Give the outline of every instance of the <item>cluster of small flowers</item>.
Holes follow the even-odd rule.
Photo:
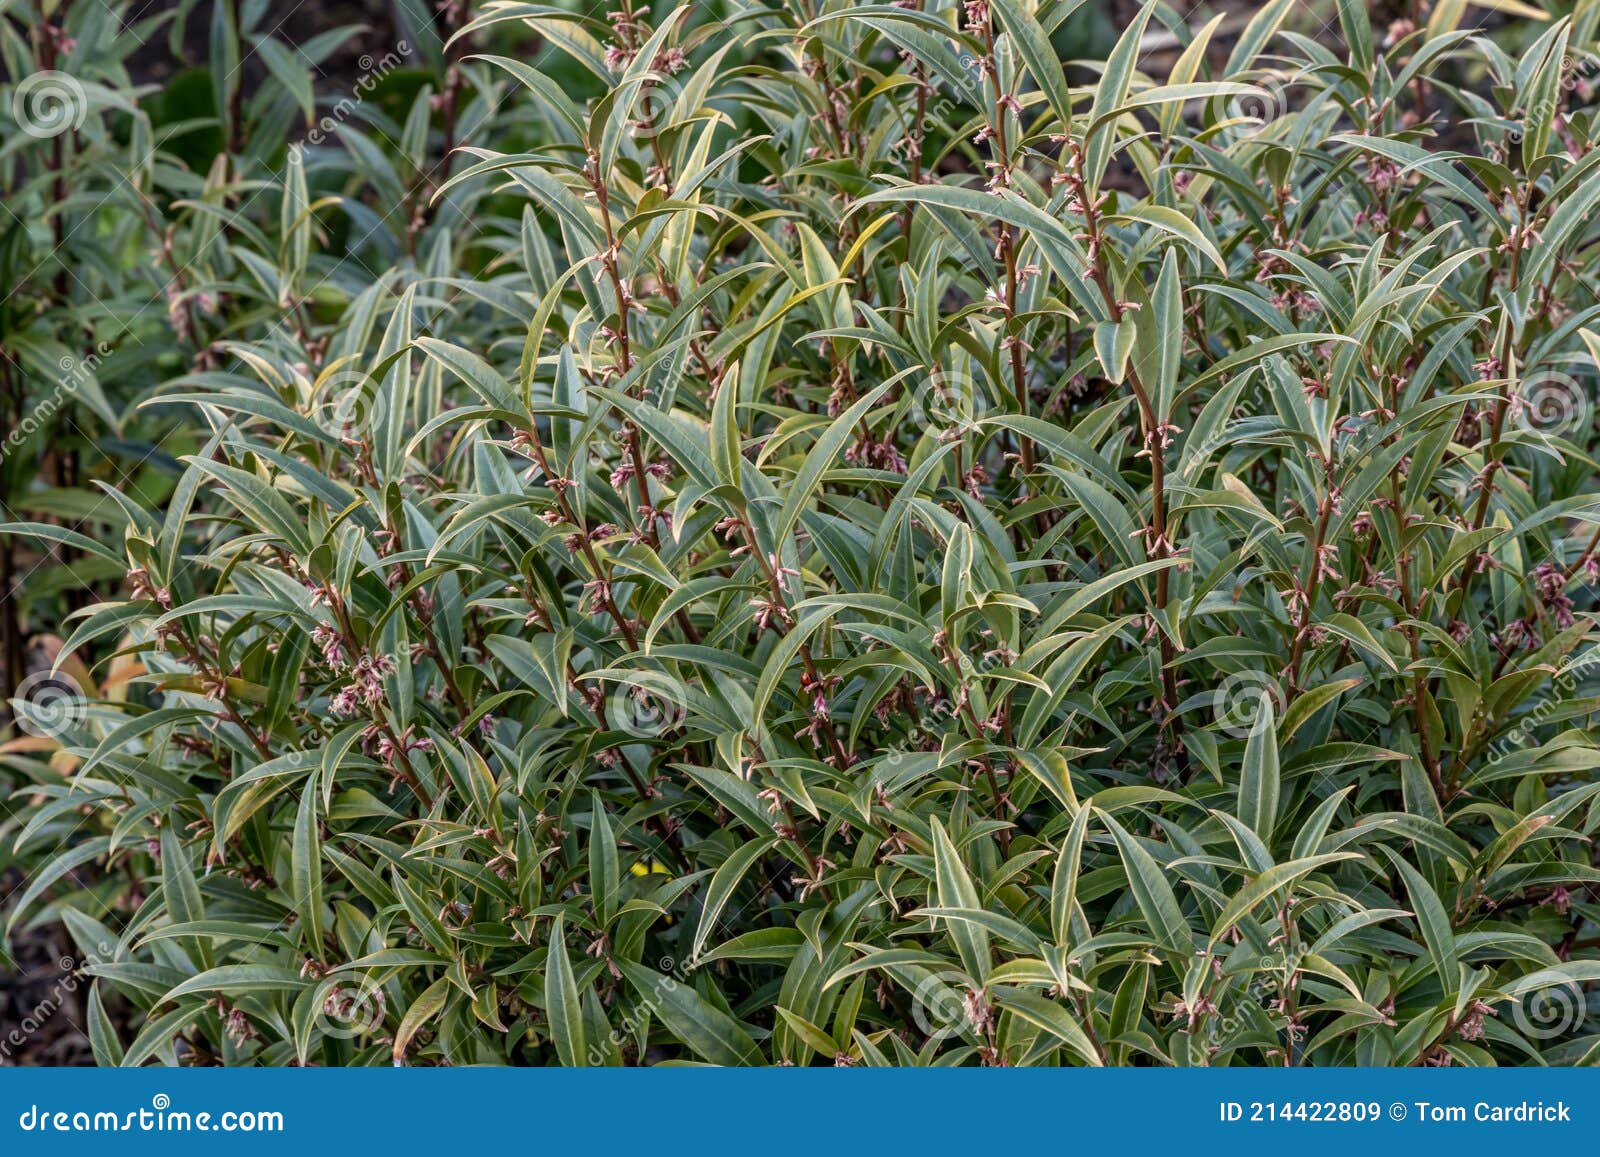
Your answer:
[[[1534,650],[1539,644],[1537,632],[1527,620],[1519,618],[1507,623],[1502,632],[1494,637],[1494,642],[1504,652],[1511,652],[1521,649]]]
[[[629,481],[634,478],[636,471],[635,465],[630,461],[625,460],[617,465],[610,475],[611,486],[621,493]],[[671,465],[661,462],[656,462],[645,465],[645,475],[662,481],[671,476]]]
[[[906,473],[907,463],[894,443],[892,436],[886,436],[881,442],[862,435],[855,444],[847,448],[844,455],[845,459],[853,465],[860,465],[900,474]]]
[[[1457,1034],[1462,1040],[1475,1041],[1483,1038],[1485,1030],[1484,1025],[1485,1017],[1497,1015],[1492,1006],[1480,1000],[1474,1000],[1456,1027]]]
[[[1568,579],[1566,569],[1551,560],[1536,565],[1533,576],[1536,590],[1541,603],[1551,614],[1558,628],[1564,629],[1574,624],[1573,601],[1565,592]]]
[[[126,577],[135,598],[152,601],[164,609],[170,609],[172,605],[172,597],[169,588],[155,586],[147,570],[143,566],[129,571]]]
[[[1303,314],[1320,312],[1322,308],[1320,299],[1297,280],[1289,280],[1290,276],[1299,277],[1291,262],[1276,253],[1269,253],[1260,257],[1258,273],[1254,279],[1260,284],[1282,279],[1283,284],[1271,298],[1274,307],[1290,313]],[[1297,239],[1289,239],[1284,248],[1306,252],[1306,246]],[[1358,219],[1355,223],[1358,227],[1362,222]]]
[[[606,48],[604,56],[606,67],[614,73],[621,73],[636,59],[637,49],[633,46],[649,36],[649,30],[628,11],[618,10],[607,14],[618,41]],[[652,71],[673,76],[687,66],[686,56],[680,48],[672,47],[660,50],[650,64]]]
[[[352,681],[336,693],[329,707],[337,716],[355,716],[363,705],[374,706],[384,699],[383,678],[395,671],[395,663],[392,657],[380,654],[363,656],[356,664],[352,672]]]
[[[976,35],[983,35],[988,29],[990,18],[990,10],[987,0],[964,0],[963,6],[966,23],[966,30]]]
[[[425,736],[414,736],[414,726],[408,726],[396,739],[378,732],[374,727],[363,735],[364,742],[370,739],[377,756],[388,766],[393,768],[398,756],[413,751],[430,752],[434,747],[433,741]]]
[[[618,527],[611,523],[600,523],[588,529],[576,531],[564,536],[563,543],[570,553],[577,555],[587,544],[608,538],[618,533]]]
[[[1401,177],[1399,169],[1393,162],[1383,157],[1372,157],[1367,164],[1366,183],[1371,189],[1380,194],[1387,193],[1399,184]]]
[[[241,1047],[250,1041],[257,1038],[259,1034],[246,1014],[238,1008],[230,1005],[225,998],[217,996],[211,1002],[223,1020],[225,1033],[232,1040],[236,1047]]]
[[[1497,252],[1508,253],[1518,249],[1529,249],[1540,240],[1541,234],[1531,226],[1524,226],[1513,223],[1506,231],[1505,238],[1497,248]]]
[[[328,625],[319,623],[313,630],[312,637],[314,644],[320,649],[325,665],[336,670],[341,669],[344,665],[344,654],[342,638],[337,631]]]
[[[840,676],[819,676],[814,678],[809,672],[801,676],[801,694],[811,697],[808,725],[796,734],[809,737],[816,748],[824,747],[823,729],[832,717],[828,695],[842,681]]]

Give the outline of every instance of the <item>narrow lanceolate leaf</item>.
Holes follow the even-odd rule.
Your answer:
[[[958,851],[938,819],[933,817],[931,824],[935,874],[934,893],[939,907],[978,909],[983,908],[977,891]],[[965,971],[980,985],[986,980],[990,966],[989,933],[982,927],[967,921],[945,920],[942,925],[954,943]]]
[[[1558,106],[1558,94],[1571,64],[1566,52],[1569,27],[1564,23],[1556,27],[1545,39],[1545,57],[1533,75],[1523,98],[1522,160],[1524,169],[1530,171],[1546,152]]]
[[[737,490],[741,483],[743,462],[740,446],[740,431],[737,423],[738,367],[736,363],[725,372],[713,405],[710,444],[713,466],[720,483]]]
[[[691,958],[698,958],[704,946],[717,930],[719,918],[737,888],[760,858],[776,846],[777,840],[751,842],[741,845],[717,868],[707,888],[699,920],[691,946]]]
[[[801,468],[790,485],[774,529],[774,542],[780,546],[799,519],[827,471],[834,466],[835,460],[860,419],[890,388],[887,383],[869,392],[833,421],[810,449]]]
[[[1358,70],[1365,71],[1371,68],[1373,63],[1373,43],[1371,19],[1366,5],[1358,0],[1339,0],[1338,9],[1340,24],[1344,39],[1349,48],[1351,65]]]
[[[1383,849],[1393,862],[1402,879],[1434,969],[1435,977],[1447,996],[1453,996],[1460,983],[1459,955],[1454,931],[1448,912],[1434,888],[1417,870],[1396,852],[1384,845]]]
[[[1056,945],[1064,947],[1071,942],[1070,924],[1074,907],[1077,901],[1077,889],[1080,876],[1085,841],[1093,809],[1086,806],[1078,808],[1058,856],[1052,880],[1050,897],[1051,925]]]
[[[1543,969],[1519,977],[1504,988],[1508,995],[1519,998],[1550,988],[1576,985],[1600,981],[1600,961],[1573,961]]]
[[[1332,681],[1309,689],[1293,700],[1290,704],[1277,728],[1279,745],[1286,744],[1295,734],[1315,713],[1334,701],[1340,695],[1360,685],[1364,680],[1356,677]]]
[[[505,377],[480,356],[455,344],[431,337],[418,337],[414,343],[422,352],[465,382],[482,401],[490,405],[509,410],[516,409],[516,395]]]
[[[739,1022],[704,999],[687,981],[659,973],[644,965],[618,960],[617,964],[639,999],[651,1001],[649,1006],[670,1034],[700,1058],[724,1066],[754,1065],[760,1058],[759,1048]]]
[[[584,1066],[588,1063],[581,1004],[566,947],[564,915],[557,915],[550,932],[549,954],[546,969],[544,993],[544,1005],[551,1038],[562,1064],[569,1066]]]
[[[195,994],[220,994],[227,997],[250,993],[294,991],[309,986],[311,982],[296,970],[263,964],[229,964],[205,971],[191,977],[165,993],[164,1001],[169,1002]]]
[[[311,956],[321,960],[324,954],[323,877],[318,793],[308,784],[303,790],[296,819],[292,850],[292,889],[304,929],[303,946]]]
[[[1250,880],[1241,890],[1231,897],[1213,925],[1211,939],[1212,945],[1226,935],[1236,922],[1247,915],[1262,901],[1291,886],[1302,877],[1331,864],[1344,860],[1362,858],[1359,852],[1336,852],[1316,855],[1275,865]]]
[[[447,1001],[450,989],[450,980],[442,977],[426,989],[405,1011],[396,1030],[391,1051],[393,1063],[398,1066],[404,1063],[411,1041],[422,1028],[442,1011]]]
[[[1107,812],[1099,812],[1100,819],[1114,838],[1128,879],[1129,889],[1157,945],[1179,957],[1187,957],[1193,946],[1193,937],[1173,888],[1162,868],[1148,851]]]
[[[614,835],[602,799],[597,791],[591,794],[591,824],[589,844],[589,867],[596,914],[603,926],[609,924],[619,902],[620,872],[618,852]]]
[[[1072,103],[1069,88],[1062,65],[1045,32],[1032,12],[1017,0],[991,0],[995,12],[1012,41],[1019,56],[1045,96],[1061,127],[1058,131],[1065,132],[1072,120]],[[1051,18],[1060,22],[1085,0],[1067,0],[1052,5]]]
[[[1059,1039],[1078,1059],[1093,1067],[1100,1067],[1104,1062],[1081,1026],[1055,1001],[1018,989],[1007,992],[999,1001],[1001,1007]]]
[[[1102,77],[1096,88],[1090,114],[1091,124],[1122,105],[1131,86],[1144,33],[1155,7],[1154,0],[1149,0],[1126,26],[1106,62]],[[1118,131],[1114,124],[1109,124],[1091,135],[1084,148],[1084,170],[1091,195],[1098,195],[1101,182],[1113,152]]]
[[[1259,697],[1244,751],[1238,801],[1238,818],[1265,841],[1269,842],[1277,820],[1280,786],[1279,750],[1274,708],[1270,695],[1264,691]]]
[[[1141,223],[1170,234],[1194,246],[1219,272],[1226,274],[1227,268],[1225,261],[1213,242],[1200,229],[1193,220],[1168,207],[1156,205],[1129,206],[1107,220]],[[1163,324],[1162,335],[1165,340],[1177,340],[1182,338],[1181,329],[1169,333]]]

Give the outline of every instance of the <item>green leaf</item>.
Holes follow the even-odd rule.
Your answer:
[[[1093,809],[1083,805],[1074,817],[1059,855],[1051,886],[1051,925],[1055,943],[1065,948],[1071,941],[1071,919],[1077,901],[1076,897],[1084,846]]]
[[[1173,209],[1159,205],[1130,205],[1107,217],[1110,223],[1142,223],[1170,234],[1194,246],[1225,276],[1228,272],[1226,262],[1214,244],[1191,219]],[[1181,329],[1171,332],[1161,329],[1162,341],[1182,340]]]
[[[939,907],[974,909],[982,909],[977,891],[958,852],[939,820],[931,817],[930,825],[934,859],[935,880],[934,893]],[[944,920],[944,927],[956,947],[964,969],[979,984],[985,983],[990,967],[990,955],[988,933],[984,928],[965,921]]]
[[[991,0],[991,6],[998,17],[1023,63],[1038,84],[1064,132],[1070,127],[1072,119],[1072,103],[1068,83],[1057,54],[1044,30],[1030,11],[1015,0]],[[1051,18],[1057,25],[1083,4],[1084,0],[1064,0],[1052,5]]]
[[[699,919],[691,945],[690,958],[699,961],[704,946],[712,933],[716,930],[718,918],[742,880],[754,865],[777,845],[777,840],[744,842],[718,867],[707,887]]]
[[[441,977],[427,988],[407,1009],[403,1015],[396,1030],[391,1050],[392,1060],[397,1067],[403,1065],[411,1042],[424,1025],[444,1009],[449,994],[450,980],[446,977]]]
[[[1193,950],[1193,937],[1174,892],[1163,871],[1152,855],[1107,812],[1097,809],[1102,822],[1115,839],[1133,897],[1157,943],[1176,958],[1186,959]]]
[[[308,785],[302,792],[298,808],[292,845],[291,890],[304,932],[303,945],[310,955],[319,960],[324,959],[323,878],[318,793]]]
[[[1123,104],[1132,84],[1145,31],[1156,5],[1156,0],[1147,0],[1125,28],[1107,60],[1095,93],[1090,112],[1091,124],[1101,121],[1109,113]],[[1097,196],[1115,147],[1116,127],[1108,123],[1102,130],[1092,132],[1084,144],[1084,174],[1090,196]]]
[[[1434,889],[1422,875],[1396,852],[1385,845],[1379,845],[1395,865],[1403,879],[1438,981],[1448,998],[1453,998],[1460,984],[1459,956],[1454,931],[1447,912]]]
[[[1264,691],[1260,694],[1244,752],[1238,801],[1238,818],[1269,844],[1277,821],[1280,790],[1279,742],[1275,721],[1275,713],[1270,694]]]
[[[544,1005],[551,1038],[563,1065],[582,1068],[588,1064],[581,1002],[566,950],[564,916],[557,914],[551,929],[544,989]]]
[[[1099,1068],[1103,1063],[1090,1039],[1081,1026],[1063,1009],[1053,1001],[1021,989],[1007,991],[997,997],[997,1004],[1015,1015],[1052,1034],[1088,1065]]]
[[[602,928],[610,926],[618,902],[621,878],[617,845],[604,804],[598,792],[590,792],[591,826],[589,838],[589,882],[593,895],[596,915]]]
[[[793,529],[847,440],[854,434],[856,425],[889,389],[889,384],[885,382],[867,393],[837,417],[811,447],[802,466],[789,486],[773,530],[773,541],[781,545]]]
[[[297,970],[264,964],[229,964],[201,972],[169,990],[161,999],[165,1004],[193,994],[222,995],[230,997],[251,993],[268,992],[292,992],[309,986],[311,981],[301,976]]]
[[[1213,925],[1210,942],[1214,947],[1223,936],[1258,904],[1281,889],[1289,888],[1301,878],[1329,864],[1345,860],[1362,858],[1359,852],[1337,852],[1311,856],[1276,865],[1258,874],[1230,899]]]
[[[643,965],[618,959],[615,963],[641,1000],[647,1001],[650,1008],[672,1035],[699,1056],[717,1065],[736,1066],[756,1064],[760,1059],[759,1049],[740,1023],[708,1002],[688,984]]]

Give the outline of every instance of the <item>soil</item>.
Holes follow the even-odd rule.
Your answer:
[[[363,71],[359,62],[364,55],[380,55],[391,47],[399,35],[390,0],[358,2],[324,1],[282,5],[284,16],[269,15],[257,31],[294,45],[303,44],[320,34],[339,27],[364,26],[364,30],[349,38],[320,68],[316,86],[359,77]],[[162,84],[181,71],[207,65],[211,3],[192,3],[179,35],[179,56],[172,53],[172,24],[166,23],[129,62],[135,82]],[[150,0],[135,4],[128,15],[135,21],[184,7],[178,0]],[[260,59],[246,58],[242,63],[246,92],[267,81],[267,72]]]
[[[18,933],[11,942],[11,960],[0,972],[0,1066],[80,1066],[94,1063],[84,1026],[87,981],[75,971],[79,963],[59,925]],[[17,885],[16,879],[3,881],[5,890]]]

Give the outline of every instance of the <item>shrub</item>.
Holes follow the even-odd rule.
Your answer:
[[[102,525],[112,504],[88,489],[90,480],[122,480],[152,503],[162,500],[162,479],[140,466],[173,424],[139,420],[134,406],[154,384],[176,372],[189,338],[182,325],[195,308],[182,245],[161,255],[162,227],[152,204],[194,192],[198,186],[161,164],[156,132],[136,102],[146,91],[130,81],[125,64],[140,36],[152,32],[151,22],[134,22],[121,38],[108,14],[79,22],[70,35],[28,35],[33,14],[10,10],[0,17],[0,66],[15,83],[0,101],[5,146],[0,151],[0,286],[0,506],[7,519],[25,517]],[[4,535],[0,545],[0,696],[6,701],[25,686],[28,636],[58,624],[64,610],[90,603],[89,587],[113,590],[126,567],[81,556],[68,547],[35,554],[29,545]]]
[[[1061,61],[1072,3],[915,4],[622,10],[607,21],[491,2],[462,37],[528,26],[583,67],[596,94],[498,53],[453,66],[508,102],[438,189],[480,226],[473,269],[443,243],[325,311],[228,344],[223,365],[174,379],[158,397],[198,408],[204,437],[163,510],[128,502],[121,546],[48,525],[8,526],[127,570],[127,597],[77,614],[65,651],[115,653],[127,692],[61,707],[54,760],[33,764],[19,846],[51,851],[12,910],[12,922],[62,918],[92,963],[95,1054],[105,1063],[1485,1064],[1585,1061],[1584,986],[1600,979],[1594,908],[1594,470],[1596,119],[1587,102],[1595,7],[1526,34],[1517,58],[1451,20],[1375,33],[1360,5],[1338,4],[1341,54],[1292,30],[1288,0],[1262,6],[1223,55],[1213,21],[1153,71],[1139,47],[1165,9],[1149,5],[1093,67]],[[326,215],[293,156],[275,185],[283,231],[251,264],[295,258],[282,301],[307,295],[306,257]],[[105,1013],[110,992],[139,1010],[131,1036]]]

